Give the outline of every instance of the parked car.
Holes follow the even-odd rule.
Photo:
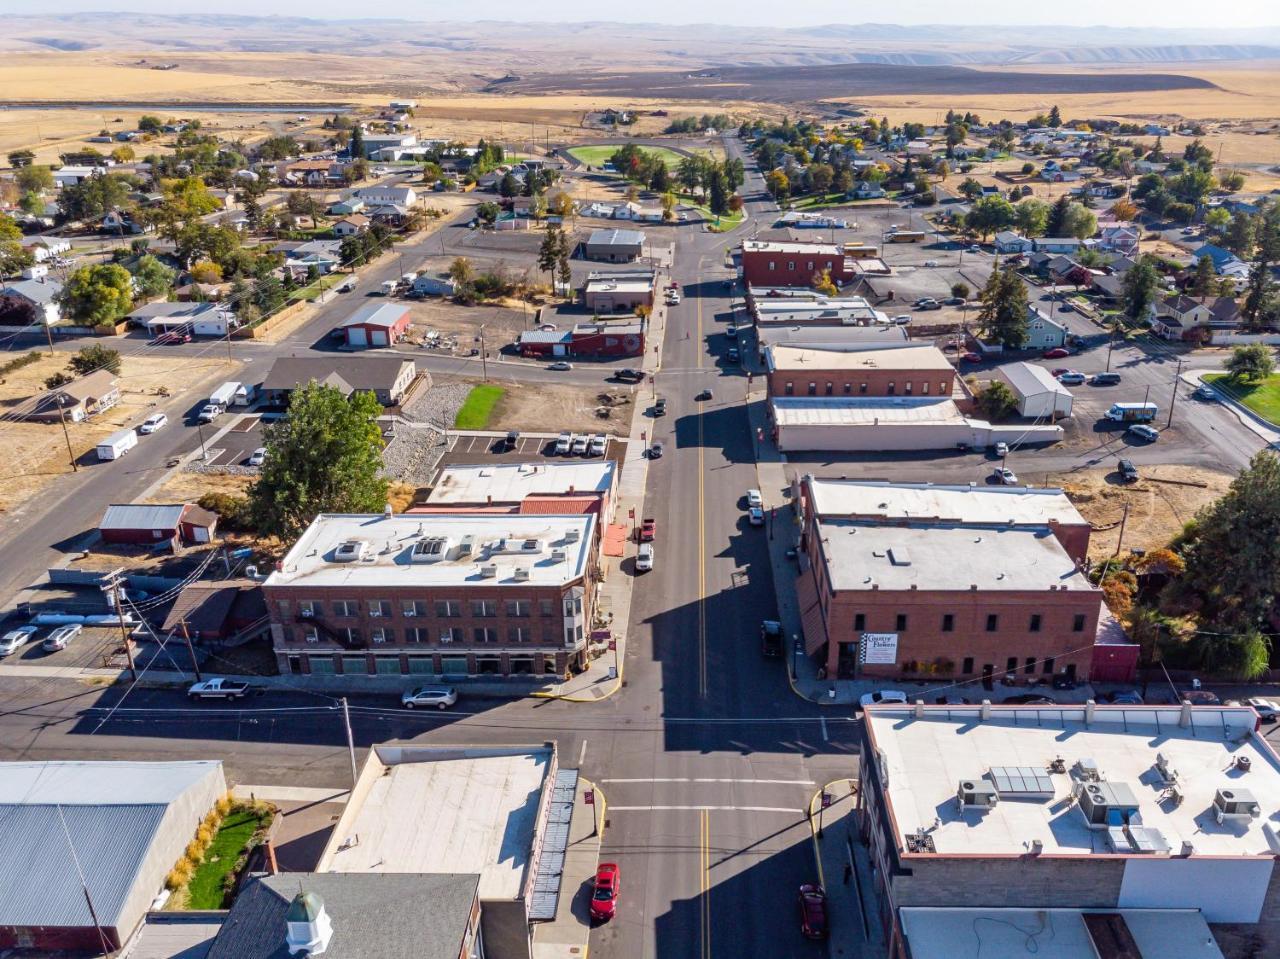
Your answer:
[[[666,293],[665,302],[669,305],[679,305],[682,300],[678,291],[673,290]]]
[[[457,700],[457,692],[454,687],[429,685],[416,688],[405,692],[401,698],[402,706],[407,709],[424,708],[434,707],[440,711],[456,704]]]
[[[644,517],[637,531],[637,537],[640,542],[652,542],[656,537],[656,518],[650,517]]]
[[[1139,471],[1130,459],[1121,459],[1118,463],[1118,471],[1125,482],[1136,482],[1139,478]]]
[[[866,693],[860,697],[860,706],[864,707],[882,704],[904,704],[908,701],[905,692],[889,689]]]
[[[963,306],[966,301],[964,297],[955,296],[949,297],[942,300],[943,305],[950,306]]]
[[[736,364],[740,362],[740,351],[735,346],[727,350],[726,356],[727,362]]]
[[[1085,383],[1086,377],[1080,372],[1073,370],[1066,370],[1057,376],[1058,381],[1064,385],[1080,385]]]
[[[748,517],[749,525],[754,526],[763,526],[765,522],[763,509],[759,507],[750,507],[748,511]]]
[[[620,871],[617,863],[599,863],[595,878],[589,910],[591,918],[598,921],[607,921],[615,916],[620,889]]]
[[[1126,432],[1127,433],[1149,442],[1155,442],[1159,437],[1159,431],[1151,426],[1144,424],[1134,424],[1127,427]]]
[[[191,342],[191,334],[177,331],[170,331],[161,334],[154,338],[153,345],[179,345]]]
[[[644,378],[645,374],[642,370],[631,368],[624,368],[616,372],[615,377],[617,380],[627,382],[641,382]]]
[[[1274,723],[1280,720],[1280,708],[1268,700],[1260,698],[1250,698],[1245,702],[1257,712],[1263,723]]]
[[[1090,377],[1088,381],[1089,385],[1099,386],[1120,384],[1122,378],[1118,372],[1105,372],[1096,374]]]
[[[1004,457],[1008,455],[1009,449],[1007,442],[999,441],[994,446],[994,454],[999,457]]]
[[[1017,485],[1018,479],[1015,473],[1010,469],[1006,467],[997,467],[993,472],[993,476],[1001,485],[1012,486]]]
[[[762,507],[763,503],[762,495],[760,490],[752,488],[747,490],[746,495],[747,507]]]
[[[1071,354],[1070,350],[1062,347],[1058,347],[1045,351],[1041,356],[1046,359],[1057,359],[1069,357]]]
[[[1103,703],[1115,705],[1143,705],[1144,701],[1142,695],[1136,690],[1123,691],[1104,693],[1098,696],[1098,701]]]
[[[1221,705],[1221,701],[1218,695],[1212,692],[1201,689],[1178,690],[1178,702],[1186,701],[1194,705],[1207,705],[1214,706]]]
[[[653,407],[653,416],[658,417],[665,416],[667,411],[667,401],[665,397],[659,396],[655,401]]]
[[[562,432],[557,439],[554,449],[554,452],[559,455],[567,455],[570,451],[573,438],[572,434],[567,432]]]
[[[250,692],[250,687],[247,682],[216,677],[192,684],[187,691],[188,698],[192,700],[211,699],[220,699],[233,700],[242,698]]]
[[[714,399],[714,394],[712,388],[705,388],[697,394],[695,398],[698,401],[709,401]]]
[[[819,940],[827,938],[829,930],[826,893],[820,885],[811,883],[800,886],[798,893],[798,902],[800,911],[801,933],[808,939]]]
[[[147,435],[155,432],[167,425],[168,420],[166,414],[162,413],[155,413],[150,416],[139,425],[138,430],[140,434]]]
[[[973,363],[979,363],[983,361],[983,359],[981,355],[975,352],[965,352],[960,357],[963,361]]]
[[[571,446],[571,451],[572,455],[586,455],[589,447],[590,438],[584,434],[574,436]]]
[[[642,572],[652,571],[655,560],[655,549],[653,543],[644,543],[640,545],[637,553],[635,567],[637,571]]]
[[[216,404],[207,404],[200,411],[197,418],[200,423],[210,423],[219,417],[223,411],[222,407]]]
[[[922,310],[932,310],[941,309],[941,304],[936,299],[930,298],[921,298],[914,302],[913,306],[917,309]]]
[[[66,648],[68,644],[78,636],[84,627],[77,623],[60,626],[54,629],[42,643],[42,649],[46,652],[55,652]]]
[[[978,253],[982,252],[981,247],[977,244],[972,244],[967,248],[966,252],[971,253]]]
[[[1056,705],[1055,701],[1045,696],[1033,694],[1018,694],[1012,696],[1006,697],[1002,700],[1002,704],[1048,706]]]
[[[261,447],[254,450],[248,460],[248,465],[254,467],[260,467],[264,464],[267,453],[266,447]]]
[[[651,446],[649,450],[649,455],[651,459],[661,458],[665,451],[663,441],[655,441]]]
[[[738,327],[731,325],[726,329],[725,334],[728,338],[732,339],[736,339],[738,335]]]
[[[553,371],[568,371],[573,369],[572,364],[566,361],[558,361],[549,365],[546,369]]]
[[[23,646],[31,642],[38,631],[38,627],[34,625],[24,625],[9,631],[0,639],[0,657],[11,655]]]
[[[590,438],[588,449],[589,455],[594,456],[604,456],[607,446],[607,437],[602,434],[596,434]]]
[[[520,437],[519,431],[515,430],[510,430],[506,435],[504,445],[506,450],[514,450],[518,444]]]

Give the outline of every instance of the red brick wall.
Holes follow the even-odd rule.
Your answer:
[[[743,278],[748,285],[759,286],[790,286],[811,287],[814,274],[829,269],[832,280],[838,284],[848,283],[852,278],[852,272],[846,272],[846,258],[841,254],[818,252],[788,252],[744,251],[742,258]]]
[[[772,371],[768,374],[770,395],[778,397],[830,396],[841,397],[876,396],[923,396],[950,397],[955,377],[955,370],[939,370],[935,371],[878,369],[854,370],[793,369]],[[810,384],[814,385],[814,392],[810,392]]]

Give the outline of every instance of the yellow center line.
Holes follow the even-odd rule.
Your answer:
[[[705,465],[704,422],[701,405],[697,414],[698,480],[698,586],[699,686],[701,697],[706,698],[708,691],[707,642],[705,608],[706,587],[705,548]],[[703,361],[703,321],[702,298],[699,294],[696,299],[697,331],[698,335],[697,352],[697,368],[701,370]],[[700,273],[695,280],[700,290],[701,280]]]

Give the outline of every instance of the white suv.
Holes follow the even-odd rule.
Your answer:
[[[406,709],[433,707],[442,710],[454,705],[457,700],[456,688],[444,686],[423,686],[406,692],[402,695],[401,702]]]
[[[635,567],[637,571],[642,572],[650,571],[654,568],[655,555],[654,546],[652,542],[641,543],[637,553]]]

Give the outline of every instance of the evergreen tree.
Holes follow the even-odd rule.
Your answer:
[[[1062,237],[1066,235],[1067,220],[1071,203],[1070,197],[1064,194],[1051,206],[1044,233],[1048,237]]]
[[[1027,339],[1029,306],[1026,286],[1019,275],[1011,268],[994,270],[979,297],[982,306],[977,318],[980,330],[984,339],[1012,349],[1021,349]]]

